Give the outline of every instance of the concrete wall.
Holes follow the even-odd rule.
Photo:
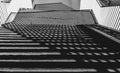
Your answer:
[[[120,11],[120,6],[106,7],[100,7],[96,0],[81,0],[81,5],[80,6],[82,10],[85,9],[93,9],[95,15],[99,23],[99,24],[112,28],[119,30],[120,30],[120,23],[119,18],[120,20],[120,13],[119,15]]]
[[[43,4],[38,4],[35,6],[34,7],[35,10],[72,10],[74,9],[60,2],[58,3],[49,3],[45,4],[47,3]]]
[[[72,8],[79,10],[80,8],[80,4],[81,0],[71,0],[72,4],[71,2]]]
[[[34,4],[38,4],[49,3],[54,3],[61,2],[75,9],[80,9],[80,0],[34,0]]]
[[[30,23],[35,24],[60,24],[73,25],[80,24],[78,25],[83,24],[95,24],[92,16],[89,10],[85,10],[87,11],[79,11],[73,12],[75,11],[71,12],[73,11],[63,11],[55,12],[57,11],[47,12],[36,13],[30,12],[32,13],[28,12],[30,13],[23,13],[21,12],[20,14],[19,12],[14,21],[15,22],[21,24],[21,23],[28,24],[32,24]],[[28,17],[30,18],[25,18]]]
[[[18,12],[19,8],[32,8],[32,1],[30,0],[12,0],[9,4],[5,5],[7,6],[7,10],[5,11],[7,11],[6,18],[3,19],[6,19],[8,17],[11,12]],[[45,3],[52,3],[61,2],[69,6],[70,6],[75,9],[79,9],[80,7],[80,0],[35,0],[35,4],[37,4],[42,3],[40,4]],[[2,0],[0,0],[0,1],[1,1]],[[2,19],[2,21],[3,21],[3,20]]]

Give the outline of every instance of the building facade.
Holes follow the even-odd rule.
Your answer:
[[[97,19],[99,24],[106,26],[110,28],[117,29],[115,30],[120,30],[120,13],[119,15],[120,11],[120,6],[116,6],[104,7],[99,6],[98,2],[96,1],[98,0],[91,0],[93,1],[89,0],[91,1],[87,0],[81,0],[81,9],[92,9]]]
[[[0,3],[0,24],[3,24],[7,18],[8,14],[7,11],[7,4],[5,3]]]
[[[32,0],[33,4],[33,8],[35,4],[39,4],[50,3],[56,3],[60,2],[74,9],[79,10],[80,8],[80,1],[82,0]]]

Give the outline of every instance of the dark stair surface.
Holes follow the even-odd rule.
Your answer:
[[[62,25],[56,24],[58,25],[52,24],[19,24],[13,22],[5,24],[0,29],[0,47],[0,71],[3,72],[51,72],[58,72],[77,73],[87,73],[85,72],[92,73],[103,73],[114,72],[119,73],[120,71],[120,54],[118,50],[119,48],[118,46],[114,47],[113,47],[104,42],[106,39],[102,42],[94,36],[98,36],[96,35],[92,36],[90,32],[90,31],[85,30],[87,29],[85,26],[81,25]]]

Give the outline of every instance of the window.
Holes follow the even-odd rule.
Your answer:
[[[97,0],[98,4],[102,7],[106,7],[113,6],[120,6],[120,0]]]

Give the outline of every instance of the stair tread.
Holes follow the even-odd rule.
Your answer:
[[[11,32],[7,33],[2,32],[4,33],[0,32],[0,35],[16,35],[18,33],[9,33]]]
[[[28,45],[32,45],[30,46],[34,45],[38,45],[37,46],[41,44],[37,43],[15,43],[17,42],[13,43],[7,43],[9,42],[5,43],[1,43],[0,41],[0,45],[12,45],[10,46],[15,45],[13,46],[18,45],[25,45],[23,46]]]
[[[4,37],[0,37],[0,39],[27,39],[24,37],[14,37],[2,36]]]
[[[21,37],[21,35],[0,35],[0,37],[4,37],[2,36],[7,37],[13,37],[11,36],[16,37]]]
[[[14,52],[3,52],[1,53],[0,54],[1,55],[61,55],[61,53],[57,52],[18,52],[20,53]]]
[[[59,68],[51,69],[45,68],[47,69],[43,68],[0,68],[0,71],[7,72],[97,72],[97,69],[91,68],[67,68],[69,69],[65,68],[67,69],[63,68]]]
[[[0,42],[32,42],[32,40],[26,40],[28,39],[22,40],[17,39],[15,40],[0,40]]]
[[[0,62],[68,62],[66,63],[71,62],[76,62],[76,60],[72,59],[54,59],[48,60],[50,59],[46,60],[48,59],[44,60],[34,60],[30,59],[28,60],[24,60],[18,59],[20,60],[13,60],[15,59],[11,60],[1,60],[0,58]]]
[[[0,49],[5,49],[3,50],[8,49],[22,49],[20,50],[25,49],[51,49],[48,47],[0,47]]]

